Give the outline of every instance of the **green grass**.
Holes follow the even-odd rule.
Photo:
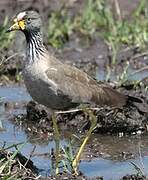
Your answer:
[[[51,17],[49,21],[48,32],[48,43],[52,45],[53,47],[57,48],[61,48],[65,42],[66,43],[68,41],[69,37],[70,36],[72,32],[73,26],[71,19],[67,14],[67,13],[66,9],[60,10],[56,12],[53,12],[51,15]]]
[[[126,47],[133,48],[137,48],[142,52],[146,50],[148,43],[148,0],[140,0],[139,4],[132,14],[128,18],[123,18],[121,12],[120,7],[117,0],[117,4],[114,11],[111,9],[107,0],[87,0],[84,8],[81,13],[78,13],[74,16],[69,16],[67,7],[63,7],[58,11],[51,13],[51,18],[49,19],[48,34],[48,43],[52,46],[56,48],[63,48],[66,43],[70,40],[70,38],[73,34],[77,34],[81,37],[87,47],[92,38],[102,38],[107,45],[110,52],[111,63],[114,69],[117,61],[117,55],[122,48]],[[123,72],[117,76],[117,80],[120,85],[128,81],[129,75],[127,73],[129,68],[128,64],[123,67]],[[106,80],[108,81],[113,70],[110,69],[110,67],[107,67],[107,73]]]
[[[103,37],[105,42],[109,45],[112,50],[113,54],[113,64],[116,57],[116,53],[118,50],[119,45],[138,46],[143,49],[148,43],[148,10],[147,6],[148,2],[145,0],[141,0],[139,5],[135,11],[130,18],[130,20],[122,18],[122,15],[120,18],[116,17],[118,10],[120,13],[120,9],[118,9],[113,13],[109,7],[107,1],[103,0],[87,0],[86,5],[83,11],[74,17],[70,17],[67,12],[66,8],[62,7],[62,9],[58,11],[51,14],[51,18],[49,19],[48,36],[48,43],[57,48],[62,48],[69,39],[72,33],[78,32],[82,34],[87,36],[92,37],[96,34],[99,38],[99,36]]]
[[[105,30],[102,34],[106,42],[110,47],[112,50],[112,60],[113,64],[114,64],[116,60],[116,56],[117,52],[118,51],[120,46],[123,45],[139,47],[139,49],[145,49],[148,43],[148,25],[147,14],[147,10],[144,10],[144,6],[139,13],[138,16],[137,13],[132,15],[132,18],[129,20],[119,20],[114,19],[112,14],[110,13],[108,13],[108,23],[106,31]],[[141,1],[142,2],[146,0]],[[142,14],[140,14],[141,11]]]
[[[0,26],[0,50],[2,50],[4,48],[8,48],[12,41],[14,37],[14,33],[6,33],[6,31],[8,27],[8,17],[5,17],[5,21],[4,19],[3,25]]]
[[[74,158],[73,149],[72,140],[70,139],[67,146],[62,147],[63,155],[62,153],[63,159],[62,158],[61,162],[63,166],[63,170],[66,172],[71,173],[73,169],[72,167],[72,163]]]
[[[134,162],[130,162],[131,166],[132,165],[136,172],[136,174],[142,177],[146,177],[146,172],[145,174],[144,169],[135,163]]]
[[[20,174],[16,172],[15,173],[11,171],[11,169],[15,162],[15,158],[22,148],[24,147],[25,143],[16,145],[15,144],[11,146],[6,148],[7,149],[3,148],[0,148],[0,156],[1,156],[1,152],[3,155],[3,152],[7,154],[7,156],[3,157],[4,158],[0,157],[0,177],[0,178],[4,180],[13,179],[20,179],[19,176],[20,178]],[[16,150],[12,153],[7,152],[6,149],[8,150],[9,149],[13,147],[16,147]]]
[[[148,42],[148,0],[141,0],[139,4],[133,13],[128,19],[124,19],[120,11],[120,7],[117,8],[116,7],[114,13],[110,8],[109,4],[107,0],[86,0],[84,9],[80,12],[74,15],[75,16],[70,15],[69,10],[63,6],[60,10],[52,12],[49,21],[47,31],[47,40],[48,44],[58,49],[63,48],[66,44],[71,38],[71,36],[76,37],[81,37],[82,45],[88,46],[91,40],[95,38],[103,38],[105,43],[107,44],[110,51],[112,61],[112,65],[116,63],[116,57],[122,45],[129,46],[139,47],[140,50],[146,49]],[[12,33],[6,33],[6,29],[8,28],[8,18],[6,17],[3,23],[0,27],[0,50],[3,50],[4,48],[8,48],[12,41],[14,34]],[[121,81],[127,78],[124,70],[124,71],[118,79]],[[20,75],[17,74],[15,80],[19,81],[21,80]],[[110,70],[108,69],[107,79],[109,79],[110,74]],[[4,59],[0,60],[0,67],[2,68],[1,64],[2,64]]]

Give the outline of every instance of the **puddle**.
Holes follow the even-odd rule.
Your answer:
[[[132,136],[124,137],[101,135],[96,134],[92,136],[92,140],[90,142],[87,146],[88,146],[85,151],[80,164],[80,169],[87,177],[103,176],[105,180],[109,178],[114,180],[118,179],[124,175],[129,174],[135,173],[134,167],[130,163],[131,161],[135,163],[141,167],[144,163],[144,171],[148,173],[148,136]],[[0,143],[2,147],[4,141],[8,146],[16,143],[28,141],[28,142],[25,146],[21,151],[27,158],[30,154],[35,146],[36,146],[35,150],[31,159],[37,167],[41,170],[39,174],[45,175],[45,176],[50,174],[51,163],[49,155],[53,147],[54,149],[54,141],[47,139],[43,140],[35,140],[34,141],[35,137],[31,137],[24,132],[23,128],[17,127],[10,121],[8,119],[8,114],[13,114],[13,111],[7,112],[2,104],[0,107],[0,118],[2,125],[5,130],[0,132]],[[30,96],[26,92],[25,88],[21,87],[0,87],[0,96],[3,97],[3,101],[17,102],[26,101],[26,102],[30,100]],[[62,146],[67,145],[69,138],[66,136],[62,136],[61,143]],[[130,152],[133,156],[128,158],[120,157],[123,152],[130,154]],[[96,158],[87,157],[87,154],[92,154],[96,154]],[[75,142],[75,150],[79,146],[79,142]],[[24,112],[26,110],[18,109],[17,113]],[[139,151],[141,154],[141,160],[140,158]],[[94,152],[99,152],[98,154]]]
[[[21,87],[0,87],[0,97],[3,98],[4,103],[6,101],[18,102],[23,101],[29,101],[31,98],[28,93],[27,93],[25,88]]]
[[[119,178],[125,176],[123,175],[137,173],[134,169],[130,163],[131,161],[119,162],[115,162],[108,160],[102,159],[98,159],[90,162],[84,162],[81,164],[81,168],[80,168],[85,175],[86,173],[89,177],[100,176],[104,176],[102,177],[106,180],[108,180],[109,178],[115,180],[119,180]],[[148,157],[144,157],[143,160],[143,162],[145,166],[145,173],[147,169],[148,171]],[[133,162],[139,166],[142,166],[139,164],[139,160],[132,160],[132,163]]]

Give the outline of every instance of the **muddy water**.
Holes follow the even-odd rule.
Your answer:
[[[81,163],[80,164],[80,169],[86,176],[93,177],[98,176],[102,176],[106,179],[118,179],[124,175],[131,174],[136,172],[134,168],[130,163],[131,161],[135,163],[142,168],[145,173],[148,173],[148,136],[139,135],[125,136],[120,137],[118,136],[101,135],[95,134],[97,135],[93,135],[83,154]],[[5,108],[4,104],[0,105],[0,118],[1,126],[0,135],[0,145],[2,146],[5,141],[7,146],[16,143],[28,141],[27,143],[21,151],[28,158],[30,154],[34,147],[36,147],[33,153],[32,160],[36,166],[40,169],[40,174],[45,175],[50,174],[50,153],[52,148],[54,148],[54,142],[45,136],[44,141],[36,138],[37,137],[30,137],[21,126],[17,128],[14,123],[8,119],[14,114],[25,113],[25,107],[20,104],[26,102],[30,100],[30,96],[26,92],[25,88],[21,87],[0,87],[0,96],[3,97],[3,102],[16,102],[16,108]],[[63,135],[61,141],[61,145],[63,146],[68,144],[68,139],[67,135]],[[74,148],[76,149],[80,145],[77,141]]]

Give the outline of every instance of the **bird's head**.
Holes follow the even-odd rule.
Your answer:
[[[21,12],[18,14],[16,16],[13,20],[13,24],[7,31],[9,32],[17,30],[23,31],[24,33],[27,32],[35,31],[39,31],[41,27],[41,20],[40,16],[37,12],[33,11],[23,11],[25,12]]]

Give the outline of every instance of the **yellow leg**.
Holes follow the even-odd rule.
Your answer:
[[[86,144],[91,135],[92,132],[96,126],[97,120],[96,116],[93,115],[92,111],[89,111],[85,109],[84,112],[86,112],[90,115],[89,116],[91,122],[91,126],[88,132],[87,133],[87,134],[82,144],[79,149],[79,150],[75,158],[72,163],[72,165],[74,172],[75,175],[78,175],[78,172],[77,171],[81,155]]]
[[[60,135],[58,130],[56,117],[54,113],[52,116],[53,125],[55,136],[55,145],[56,151],[55,155],[56,165],[56,169],[55,173],[58,174],[59,172],[59,167],[58,169],[59,161],[60,147]]]

